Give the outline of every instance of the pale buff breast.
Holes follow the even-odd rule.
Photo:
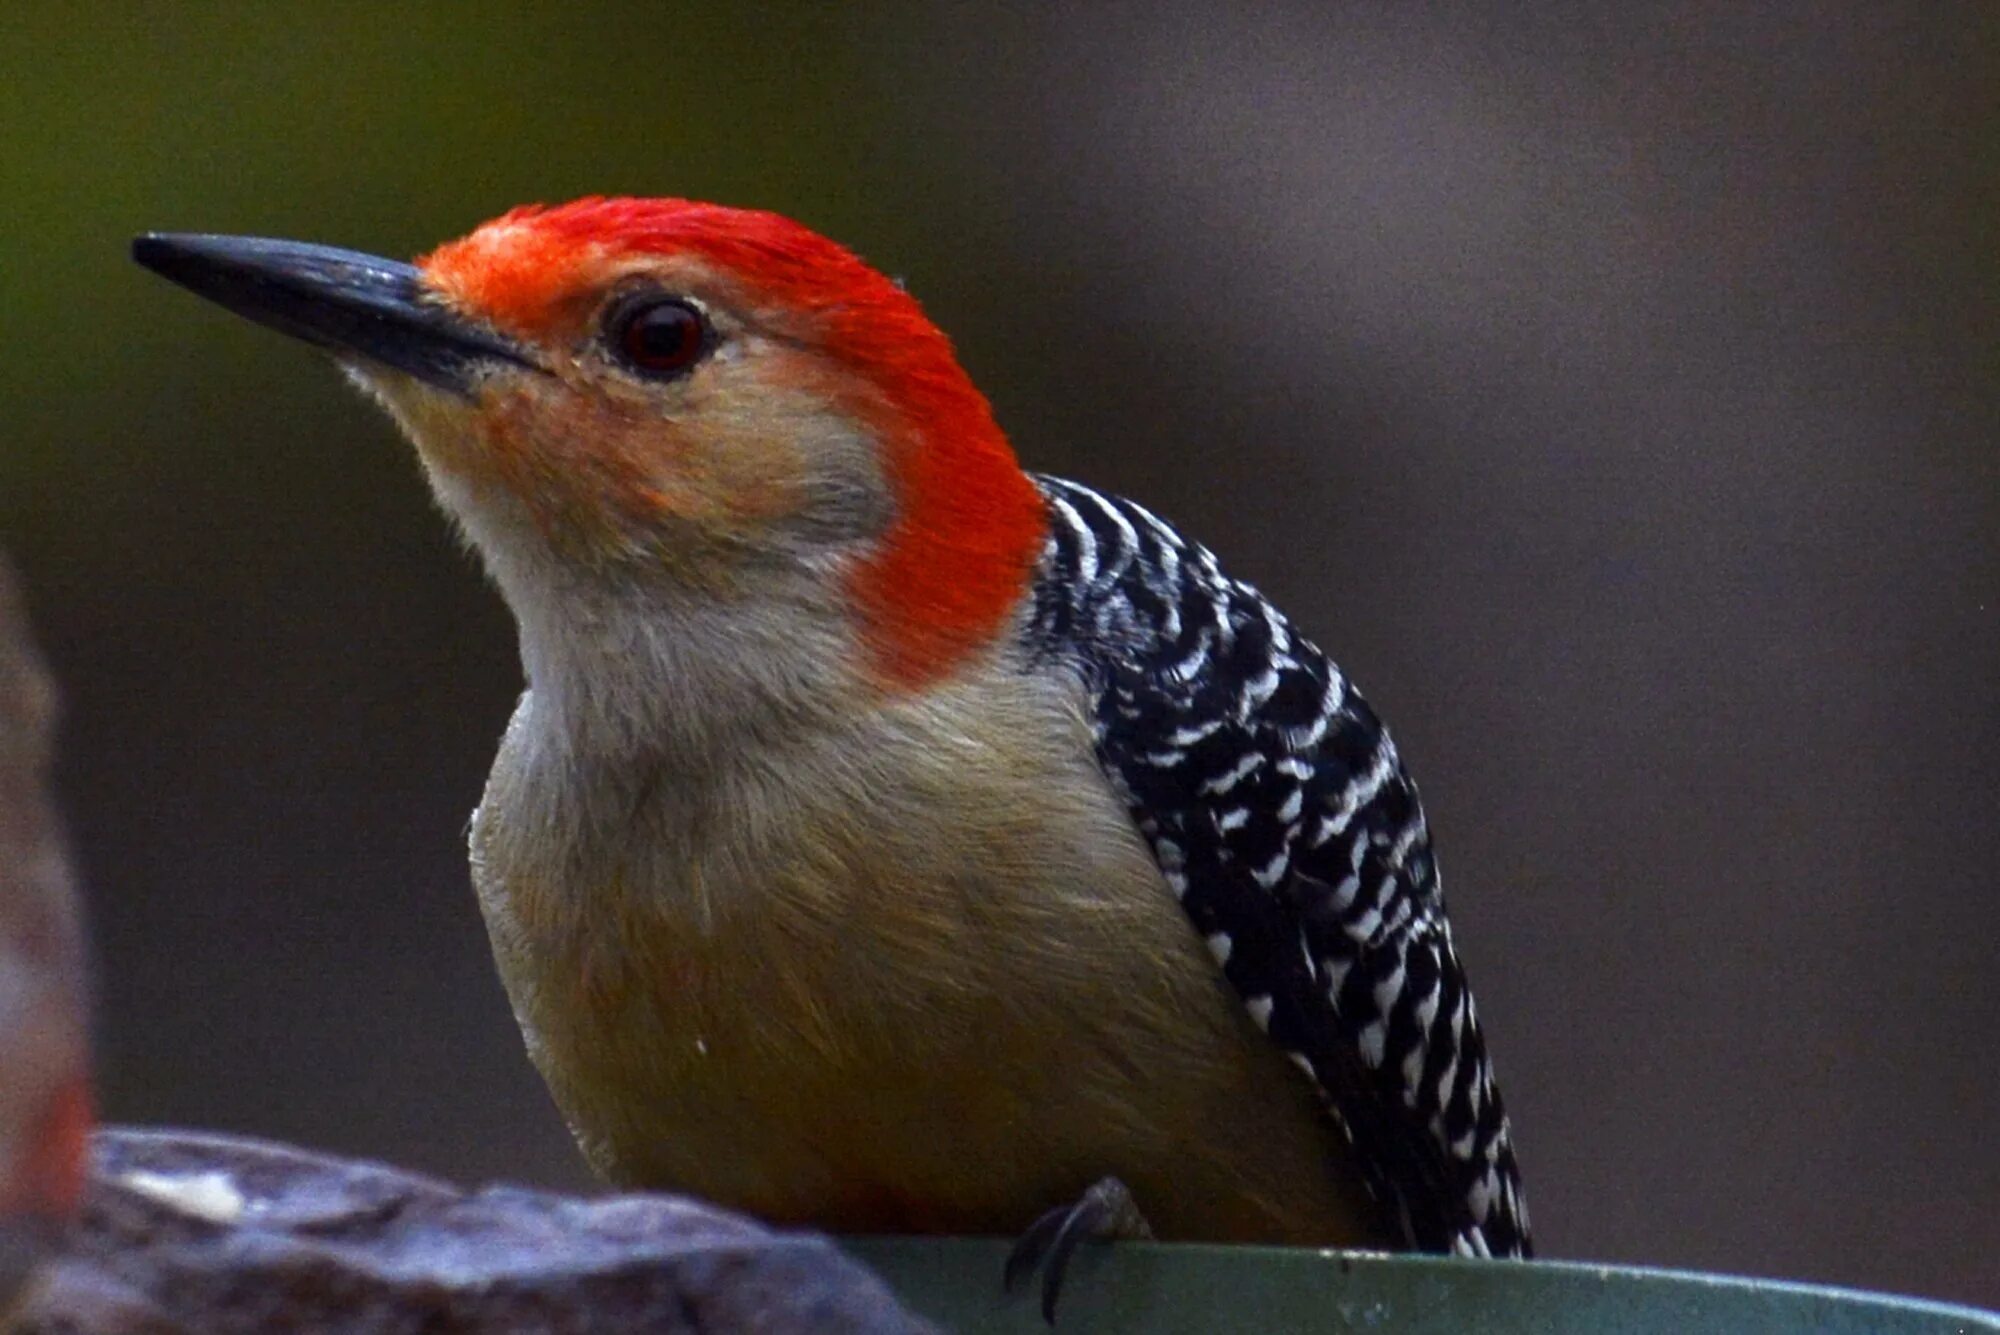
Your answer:
[[[1339,1136],[1308,1086],[1231,995],[1094,762],[1078,703],[1021,676],[1002,691],[988,683],[976,712],[936,695],[771,745],[605,781],[538,751],[532,702],[524,700],[474,825],[474,871],[498,963],[535,1060],[594,1166],[616,1182],[683,1189],[766,1216],[835,1228],[1011,1232],[1107,1173],[1123,1177],[1162,1236],[1331,1243],[1379,1242]]]

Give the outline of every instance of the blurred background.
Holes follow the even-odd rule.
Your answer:
[[[1430,803],[1458,934],[1496,1047],[1544,1253],[1786,1275],[2000,1304],[2000,451],[2000,10],[1981,5],[1494,4],[1258,7],[1255,17],[1191,5],[881,12],[623,5],[11,7],[0,29],[0,544],[15,554],[68,705],[61,783],[96,932],[103,1101],[111,1118],[259,1132],[464,1177],[583,1186],[582,1167],[526,1060],[491,969],[464,866],[463,829],[520,680],[507,614],[432,509],[408,450],[315,354],[201,303],[128,264],[128,236],[147,228],[272,233],[408,256],[517,202],[594,192],[679,193],[792,213],[903,276],[950,332],[1029,463],[1139,497],[1215,546],[1337,656],[1391,722]]]

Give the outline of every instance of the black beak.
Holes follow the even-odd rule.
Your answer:
[[[482,374],[497,363],[532,368],[536,365],[524,348],[494,332],[464,320],[427,297],[419,270],[412,265],[346,250],[288,241],[232,236],[154,233],[136,237],[131,248],[135,262],[247,318],[339,354],[359,356],[461,395],[469,395]]]

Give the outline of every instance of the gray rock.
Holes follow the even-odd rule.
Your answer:
[[[236,1137],[169,1131],[111,1129],[96,1134],[91,1182],[71,1249],[26,1312],[23,1330],[34,1332],[204,1332],[293,1331],[390,1332],[912,1332],[932,1329],[905,1311],[880,1281],[820,1235],[782,1232],[680,1197],[637,1195],[584,1199],[504,1186],[468,1191],[399,1170]]]

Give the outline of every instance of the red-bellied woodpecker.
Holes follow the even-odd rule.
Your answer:
[[[591,200],[511,212],[410,265],[315,246],[241,238],[150,235],[134,246],[140,262],[240,313],[331,349],[399,421],[516,616],[528,682],[472,826],[472,870],[497,962],[532,1054],[592,1164],[615,1181],[682,1188],[773,1218],[857,1231],[1028,1231],[1020,1256],[1059,1265],[1080,1235],[1152,1226],[1162,1238],[1368,1245],[1524,1255],[1529,1241],[1509,1130],[1449,931],[1418,797],[1385,731],[1338,669],[1262,597],[1141,506],[1024,470],[946,340],[904,290],[834,243],[777,216],[676,200]]]

